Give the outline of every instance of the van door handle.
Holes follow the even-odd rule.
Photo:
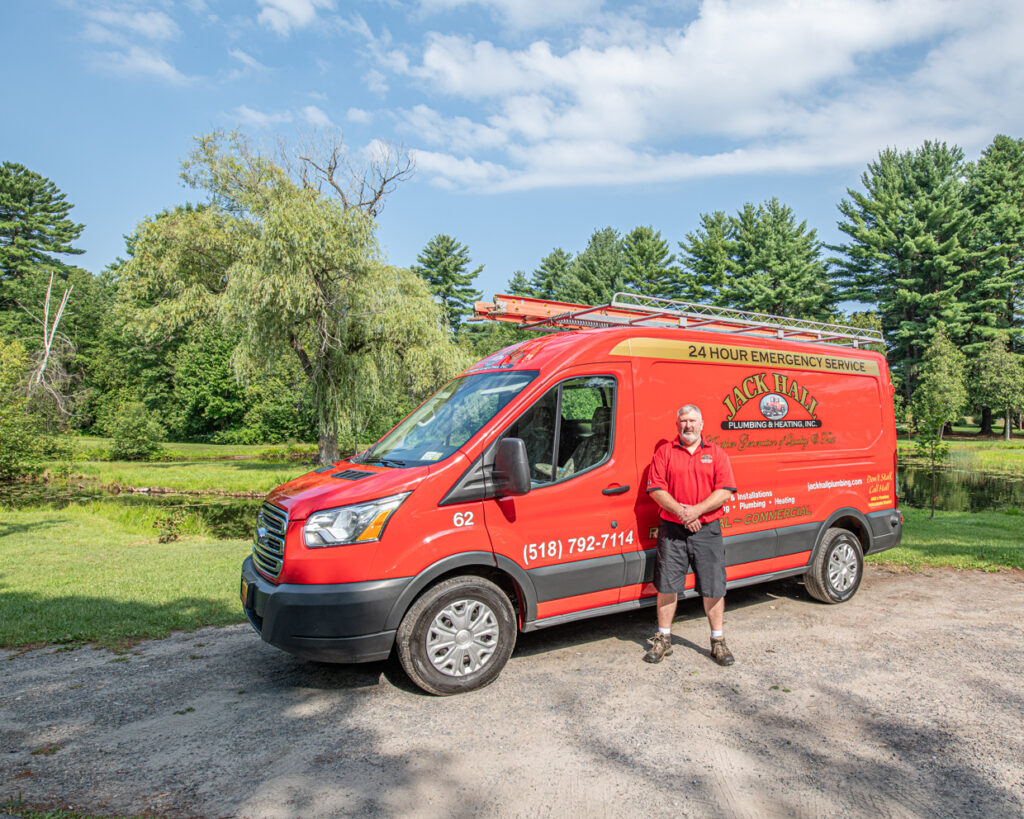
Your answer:
[[[607,495],[617,495],[625,493],[629,491],[630,487],[628,486],[622,486],[612,487],[606,488],[602,490],[602,494]]]

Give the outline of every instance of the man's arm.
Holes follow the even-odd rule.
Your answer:
[[[722,506],[731,496],[731,491],[727,489],[717,489],[701,502],[691,505],[678,504],[665,490],[656,490],[650,494],[659,506],[672,514],[676,515],[684,525],[688,526],[699,519],[703,515],[715,510]]]
[[[678,502],[671,496],[667,490],[661,488],[648,491],[650,496],[660,508],[673,515],[681,519],[686,507]]]
[[[718,509],[727,501],[729,500],[732,494],[731,490],[723,488],[715,490],[701,503],[686,508],[692,514],[692,518],[696,520],[703,515]]]

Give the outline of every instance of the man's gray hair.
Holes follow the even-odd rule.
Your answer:
[[[676,416],[677,418],[686,412],[694,412],[702,421],[702,414],[700,408],[692,404],[687,404],[680,407],[677,411]]]

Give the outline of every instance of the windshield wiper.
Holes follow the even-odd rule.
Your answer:
[[[399,467],[403,467],[408,466],[406,462],[395,459],[384,458],[372,456],[365,459],[362,463],[374,463],[386,466]]]

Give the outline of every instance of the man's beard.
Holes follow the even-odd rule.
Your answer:
[[[699,440],[699,434],[695,432],[683,432],[680,436],[684,443],[689,444],[693,444]]]

